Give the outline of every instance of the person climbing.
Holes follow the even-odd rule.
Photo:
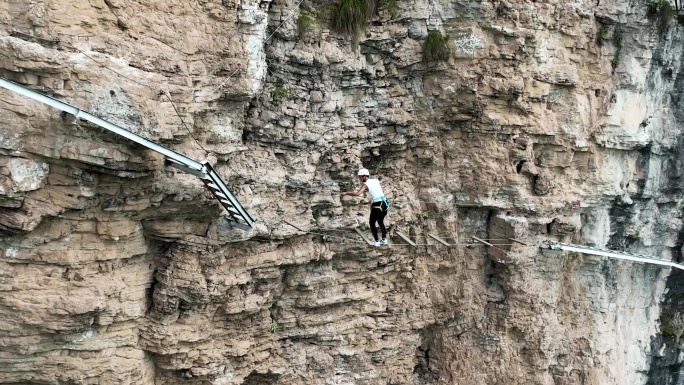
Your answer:
[[[363,168],[358,171],[358,177],[362,185],[356,192],[342,192],[340,196],[360,196],[367,190],[372,198],[369,222],[374,239],[373,245],[377,247],[383,245],[387,245],[386,234],[386,229],[383,221],[388,211],[389,207],[378,179],[370,179],[370,175],[368,170]],[[382,240],[378,241],[378,236],[376,222],[378,223],[382,234]]]

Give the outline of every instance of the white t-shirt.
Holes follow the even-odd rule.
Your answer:
[[[375,179],[369,179],[364,183],[368,188],[369,194],[370,194],[374,202],[375,201],[380,199],[378,198],[384,197],[384,194],[382,188],[381,188],[379,180]]]

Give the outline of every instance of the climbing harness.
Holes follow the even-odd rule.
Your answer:
[[[388,212],[389,210],[390,205],[389,204],[384,196],[377,198],[372,202],[371,207],[373,209],[380,209],[381,211]]]

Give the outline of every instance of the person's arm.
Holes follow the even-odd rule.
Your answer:
[[[364,183],[359,189],[358,191],[354,192],[343,192],[342,191],[341,196],[359,196],[362,194],[367,190],[367,187]]]

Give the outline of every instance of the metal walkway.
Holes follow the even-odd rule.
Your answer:
[[[208,162],[201,163],[160,145],[110,122],[106,121],[78,108],[42,94],[10,81],[0,78],[0,86],[17,93],[53,107],[70,114],[78,118],[83,119],[152,150],[165,155],[165,164],[196,176],[201,180],[208,189],[227,211],[229,220],[234,226],[246,231],[251,230],[253,221],[251,217],[233,195],[220,177]]]
[[[636,262],[652,264],[661,266],[672,267],[684,270],[684,265],[673,262],[652,257],[613,250],[605,250],[587,246],[548,241],[548,247],[546,248],[542,247],[542,253],[561,253],[564,251],[603,256],[618,259],[628,260]]]

